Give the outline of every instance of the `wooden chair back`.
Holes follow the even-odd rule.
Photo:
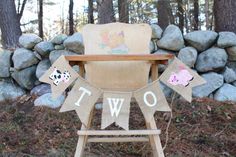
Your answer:
[[[89,24],[84,27],[82,32],[85,49],[85,55],[108,55],[143,54],[149,54],[149,44],[151,37],[151,29],[149,25],[145,24],[135,24],[113,23],[101,25]],[[148,83],[148,79],[150,68],[150,63],[146,61],[106,61],[102,62],[90,61],[85,64],[86,78],[90,83],[94,85],[103,89],[109,90],[126,91],[131,91],[139,88],[144,86]]]

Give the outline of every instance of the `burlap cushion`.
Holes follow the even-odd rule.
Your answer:
[[[85,50],[85,54],[137,54],[149,54],[149,44],[151,37],[151,29],[149,25],[145,24],[135,24],[113,23],[108,24],[100,25],[93,24],[89,24],[84,27],[82,33],[84,42]],[[150,68],[150,63],[143,61],[113,61],[99,62],[89,62],[85,65],[86,75],[86,79],[92,84],[103,89],[115,90],[120,91],[129,91],[137,89],[146,85],[148,81],[148,76]]]

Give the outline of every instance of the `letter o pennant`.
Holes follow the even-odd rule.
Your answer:
[[[145,92],[143,97],[144,101],[147,106],[152,107],[156,105],[157,103],[157,99],[154,93],[150,91],[146,91],[148,92]],[[153,99],[153,103],[152,104],[148,102],[150,101],[147,100],[147,96],[150,95],[151,95]]]
[[[158,80],[155,81],[140,89],[134,92],[134,94],[133,94],[142,112],[147,122],[150,122],[153,117],[154,113],[157,111],[171,111],[171,110],[166,100],[165,96],[162,91]]]

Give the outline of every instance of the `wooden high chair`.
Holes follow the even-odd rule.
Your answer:
[[[137,24],[133,25],[117,23],[110,23],[112,24],[98,25],[88,25],[83,28],[83,36],[85,48],[85,55],[75,56],[65,56],[71,65],[79,65],[80,69],[79,74],[95,86],[105,90],[124,91],[133,91],[147,85],[149,77],[149,72],[151,67],[151,80],[153,81],[158,78],[158,64],[163,64],[173,57],[173,55],[165,54],[149,54],[149,44],[151,36],[151,30],[149,26],[145,24]],[[82,157],[84,149],[87,142],[150,142],[153,154],[154,157],[164,157],[163,151],[159,135],[161,131],[157,129],[154,117],[150,122],[146,122],[147,130],[90,130],[93,112],[92,109],[88,124],[82,125],[80,130],[78,132],[79,138],[75,155],[75,157]],[[128,43],[128,47],[130,50],[128,54],[112,54],[108,47],[99,47],[98,39],[99,34],[106,37],[113,41],[114,40],[111,47],[124,40]],[[104,29],[112,32],[107,37],[102,31],[102,34],[96,33]],[[118,38],[113,38],[112,35],[121,35],[118,41],[115,40]],[[143,137],[128,137],[132,135],[137,135]],[[103,137],[105,136],[120,136],[118,137]],[[95,135],[100,137],[89,137]],[[141,33],[138,35],[135,33],[137,32]],[[140,43],[141,41],[144,46],[143,47]],[[148,136],[148,138],[142,136],[144,135]],[[124,34],[128,34],[128,36],[124,36]]]

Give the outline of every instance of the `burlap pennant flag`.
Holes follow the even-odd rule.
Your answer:
[[[94,87],[85,80],[83,78],[79,77],[76,81],[75,84],[72,89],[69,93],[65,101],[60,110],[60,112],[64,112],[68,111],[75,110],[79,117],[82,123],[86,126],[86,125],[88,122],[89,116],[92,109],[94,105],[99,98],[101,96],[102,92],[101,90],[95,87]]]
[[[153,117],[155,112],[158,111],[171,111],[171,110],[166,99],[164,94],[162,91],[158,80],[155,81],[140,89],[136,90],[133,94],[143,114],[146,121],[149,122]]]
[[[192,88],[200,85],[206,83],[206,81],[194,71],[192,70],[182,62],[178,59],[175,57],[171,64],[168,67],[162,74],[160,77],[160,80],[169,87],[171,88],[179,94],[189,102],[193,101],[192,100]]]
[[[60,56],[54,63],[44,74],[39,80],[39,81],[47,83],[51,85],[52,94],[52,98],[56,98],[62,94],[71,83],[79,76],[77,72],[70,66],[68,61],[66,60],[64,56]]]
[[[130,104],[132,93],[130,92],[104,92],[103,97],[103,107],[102,116],[101,129],[105,129],[108,126],[114,122],[121,127],[126,130],[129,130],[129,122]]]

